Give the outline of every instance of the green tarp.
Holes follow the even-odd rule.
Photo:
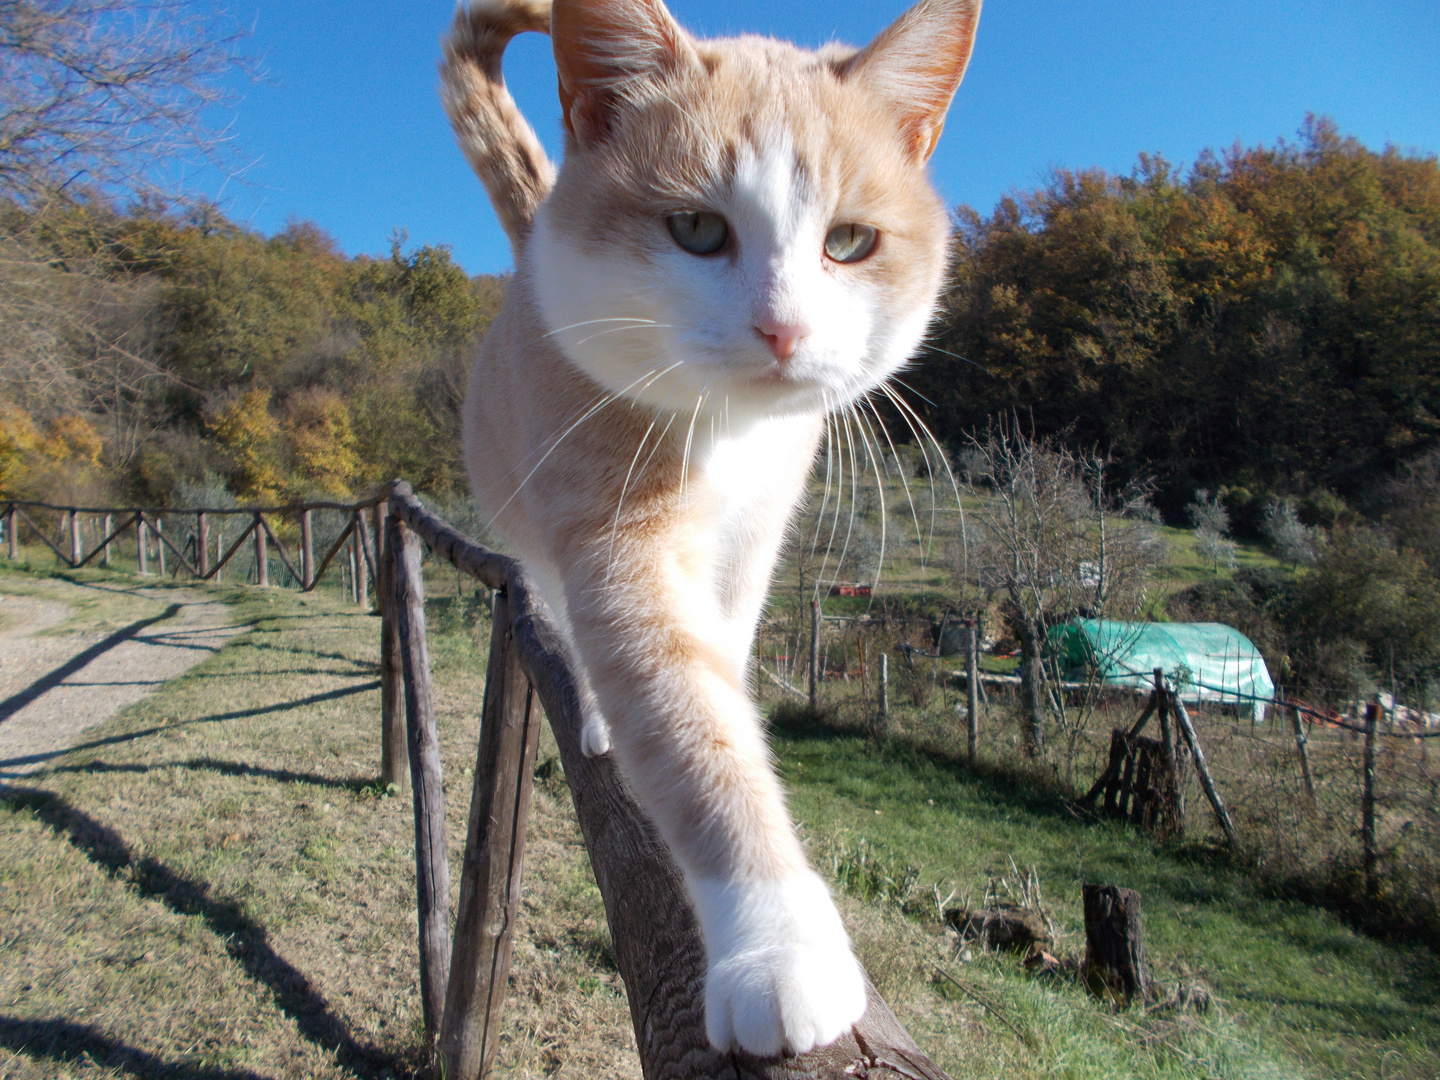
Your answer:
[[[1187,701],[1211,701],[1251,707],[1257,720],[1264,720],[1265,701],[1273,697],[1275,687],[1261,655],[1249,639],[1233,628],[1220,623],[1143,623],[1102,620],[1077,620],[1051,630],[1050,646],[1061,668],[1071,672],[1077,669],[1098,671],[1106,684],[1139,688],[1153,685],[1153,669],[1162,668],[1170,685]]]

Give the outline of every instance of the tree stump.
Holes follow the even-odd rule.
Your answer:
[[[1086,883],[1082,888],[1086,943],[1085,980],[1092,993],[1126,1007],[1137,997],[1143,1001],[1151,988],[1144,950],[1140,895],[1131,889]]]

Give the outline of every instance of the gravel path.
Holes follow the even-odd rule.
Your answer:
[[[65,602],[28,596],[0,595],[0,782],[40,768],[75,742],[85,730],[105,720],[208,657],[245,628],[233,625],[230,608],[198,592],[137,588],[127,592],[166,605],[159,613],[138,616],[121,627],[50,636],[42,632],[64,622],[71,608]]]

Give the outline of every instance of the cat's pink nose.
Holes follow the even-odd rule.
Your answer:
[[[765,341],[777,360],[787,360],[797,352],[799,342],[811,334],[811,328],[804,324],[788,324],[767,320],[762,320],[756,324],[756,331]]]

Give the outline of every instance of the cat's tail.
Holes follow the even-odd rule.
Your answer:
[[[500,58],[511,38],[524,31],[549,32],[551,1],[543,0],[462,0],[449,33],[442,41],[443,60],[440,66],[442,101],[463,152],[484,185],[517,256],[538,209],[555,181],[555,168],[504,85]]]

